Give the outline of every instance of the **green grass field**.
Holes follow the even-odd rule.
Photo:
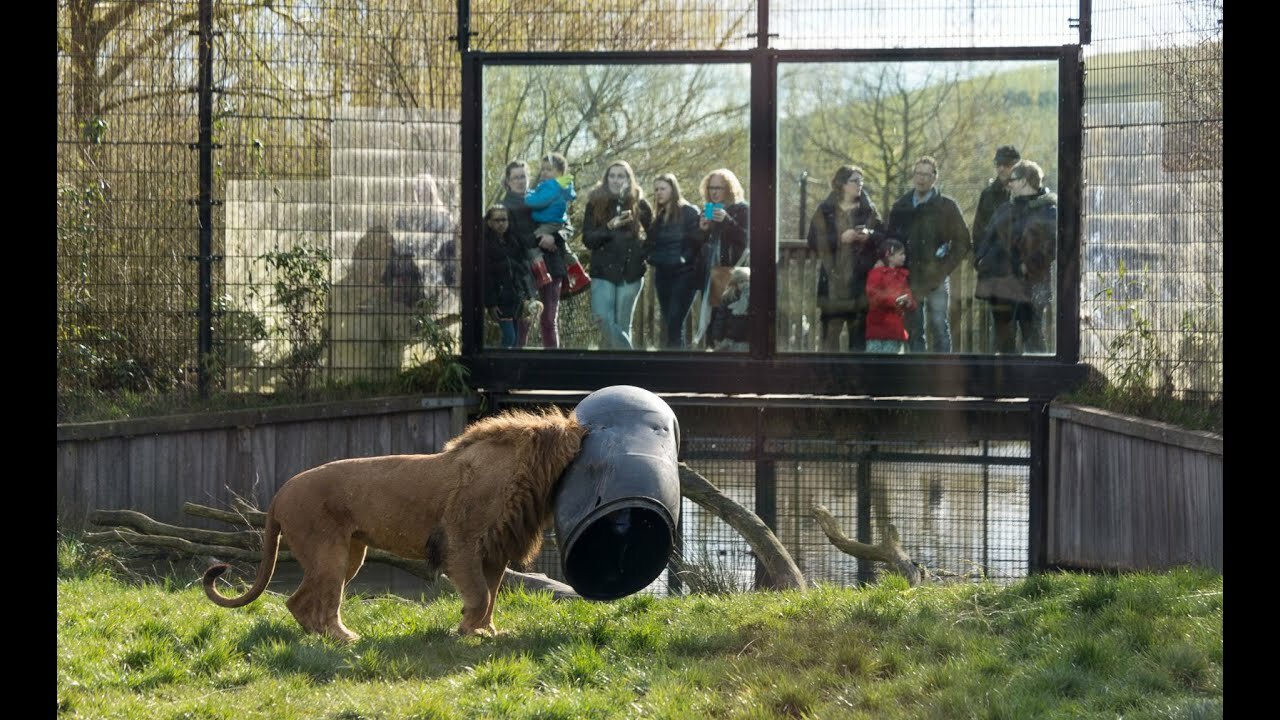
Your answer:
[[[1222,717],[1223,577],[1198,571],[1120,575],[1043,574],[1008,585],[964,584],[910,588],[896,575],[863,590],[825,586],[810,590],[657,598],[641,594],[610,603],[553,600],[546,593],[503,592],[494,619],[503,634],[495,638],[455,636],[461,602],[451,592],[425,604],[394,596],[348,596],[343,621],[363,638],[348,647],[302,633],[284,606],[284,596],[269,593],[244,609],[221,609],[204,598],[194,571],[150,581],[119,574],[103,552],[65,540],[59,543],[57,630],[57,698],[60,718],[243,719],[580,718],[1059,718],[1194,719]]]

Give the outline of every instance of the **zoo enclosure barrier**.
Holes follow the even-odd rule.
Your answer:
[[[873,580],[878,570],[835,549],[818,528],[811,511],[814,503],[825,504],[850,537],[868,542],[878,539],[888,521],[898,527],[904,548],[918,562],[959,579],[1013,580],[1035,570],[1036,487],[1025,405],[1010,403],[957,407],[955,403],[880,406],[799,399],[775,400],[762,410],[759,402],[720,398],[667,397],[681,424],[682,460],[773,529],[808,580],[848,585]],[[398,453],[436,452],[463,428],[468,414],[478,409],[473,398],[408,397],[104,423],[67,424],[59,427],[57,472],[59,529],[82,530],[90,510],[132,509],[165,523],[224,530],[215,521],[183,515],[184,502],[228,508],[237,496],[264,509],[280,485],[297,472],[339,458]],[[745,589],[771,584],[743,539],[724,522],[686,499],[682,501],[679,545],[681,561],[649,587],[651,592],[667,592],[670,587]],[[495,399],[494,409],[568,402],[545,396],[513,395]],[[533,569],[560,579],[559,560],[552,537]]]
[[[250,2],[181,0],[119,5],[58,2],[58,394],[126,391],[162,396],[204,391],[253,391],[337,379],[390,377],[425,353],[409,301],[429,299],[431,318],[449,324],[457,289],[459,38],[487,51],[651,50],[626,32],[630,3],[606,3],[587,18],[581,8],[535,7],[515,24],[507,3],[456,3]],[[835,48],[839,14],[904,20],[910,32],[861,39],[881,46],[974,47],[980,43],[1079,42],[1085,47],[1084,192],[1080,310],[1081,357],[1114,378],[1127,375],[1207,403],[1221,400],[1222,353],[1221,2],[1167,0],[1138,7],[1120,0],[1036,3],[1027,28],[989,21],[1029,10],[1003,1],[971,3],[943,29],[925,25],[931,4],[909,0],[840,11],[824,3],[773,3],[746,10],[715,0],[682,5],[658,39],[673,51]],[[284,295],[328,288],[326,315],[281,302]],[[790,324],[777,328],[779,348],[790,344]],[[652,300],[637,317],[651,323]],[[303,282],[280,282],[290,270]],[[585,324],[580,348],[592,343]]]

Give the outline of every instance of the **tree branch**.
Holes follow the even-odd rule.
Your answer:
[[[773,533],[756,514],[741,506],[684,463],[678,463],[682,495],[716,515],[740,533],[750,546],[778,587],[783,588],[805,588],[807,584],[804,577],[785,548]]]
[[[827,537],[836,548],[849,555],[862,559],[885,563],[890,565],[907,579],[911,586],[919,585],[922,579],[921,571],[901,547],[897,530],[892,524],[888,525],[887,537],[878,545],[869,545],[848,538],[841,529],[838,523],[825,506],[819,504],[812,507],[812,512]]]

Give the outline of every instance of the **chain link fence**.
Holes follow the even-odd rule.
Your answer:
[[[196,200],[200,192],[197,1],[130,3],[59,0],[57,177],[58,387],[60,417],[84,397],[119,394],[178,400],[193,394],[202,368],[218,393],[262,393],[334,383],[385,382],[433,351],[422,332],[425,319],[456,333],[459,304],[459,109],[461,101],[457,3],[450,1],[212,2],[212,249],[201,258]],[[1086,65],[1081,357],[1113,378],[1132,378],[1205,403],[1220,402],[1222,387],[1222,69],[1221,2],[1191,0],[1093,1]],[[588,13],[578,2],[471,2],[470,47],[484,51],[688,51],[750,49],[764,32],[774,49],[882,49],[1051,45],[1079,42],[1079,2],[970,2],[946,7],[922,0],[845,4],[811,0],[771,3],[764,28],[754,2],[594,3]],[[561,310],[562,346],[586,348],[599,345],[587,293],[566,300]],[[211,264],[213,346],[202,356],[198,334],[199,263]],[[651,288],[636,315],[639,336],[657,341]],[[487,328],[487,346],[496,346],[496,328]]]
[[[1156,3],[1094,2],[1094,42],[1085,52],[1084,191],[1082,254],[1081,356],[1116,382],[1133,383],[1208,405],[1222,401],[1223,352],[1222,101],[1222,3],[1218,0],[1174,0]]]

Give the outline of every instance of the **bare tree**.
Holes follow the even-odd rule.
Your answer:
[[[486,132],[487,142],[486,172],[495,195],[506,163],[512,159],[534,159],[552,150],[567,154],[582,187],[594,182],[613,160],[627,160],[644,181],[662,172],[675,172],[690,193],[704,172],[723,165],[738,166],[745,178],[747,167],[749,89],[745,75],[734,75],[717,66],[598,66],[586,66],[494,68],[486,77]]]

